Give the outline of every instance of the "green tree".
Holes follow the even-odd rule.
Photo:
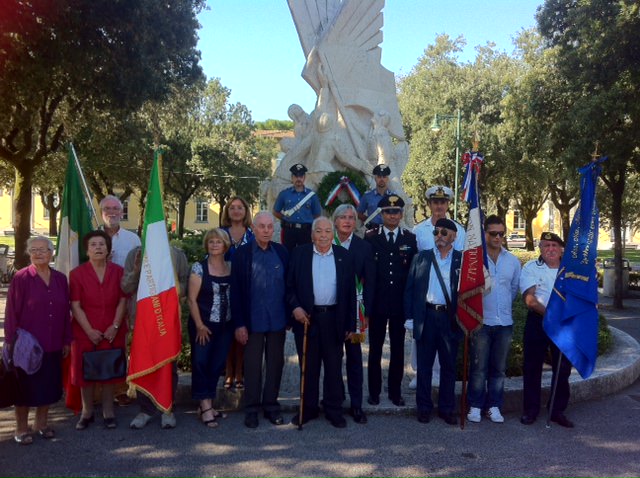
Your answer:
[[[616,275],[614,307],[622,307],[622,229],[623,201],[627,176],[632,165],[637,165],[640,154],[640,63],[638,59],[638,46],[640,42],[640,6],[636,0],[547,0],[539,11],[537,17],[539,29],[549,47],[557,48],[558,54],[558,68],[573,92],[574,99],[565,113],[572,139],[572,147],[579,151],[582,157],[589,157],[595,141],[599,141],[602,152],[610,158],[603,165],[602,179],[611,194],[611,208],[610,215],[615,241],[614,251]]]
[[[189,84],[202,76],[196,44],[198,23],[195,16],[204,4],[202,0],[178,0],[170,2],[159,2],[155,0],[58,0],[54,2],[26,2],[19,0],[7,0],[3,4],[0,22],[0,112],[0,160],[15,167],[15,199],[16,266],[27,264],[25,248],[30,229],[31,197],[34,174],[49,154],[59,149],[66,127],[84,109],[136,109],[149,98],[162,99],[172,84]]]

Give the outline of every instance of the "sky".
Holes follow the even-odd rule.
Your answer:
[[[298,103],[308,112],[313,110],[316,98],[313,90],[300,76],[305,59],[286,0],[208,0],[208,10],[202,12],[198,18],[201,24],[198,47],[202,56],[201,63],[207,78],[220,78],[222,84],[231,90],[231,103],[240,102],[248,107],[255,122],[269,119],[287,119],[287,109],[291,103]],[[462,34],[467,41],[467,47],[459,58],[463,61],[471,61],[475,56],[475,47],[492,41],[500,51],[513,53],[513,40],[520,31],[535,26],[535,12],[544,0],[387,0],[383,12],[384,20],[382,50],[382,65],[397,75],[405,75],[409,73],[429,44],[433,44],[437,35],[445,33],[454,38]]]

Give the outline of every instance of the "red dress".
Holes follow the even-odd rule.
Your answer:
[[[111,262],[107,263],[103,281],[101,284],[91,262],[87,262],[70,271],[70,296],[72,302],[79,301],[81,306],[93,328],[104,333],[114,322],[117,307],[120,299],[126,296],[119,287],[123,273],[123,268]],[[83,379],[82,356],[84,352],[94,350],[94,346],[78,322],[74,318],[73,325],[73,340],[71,348],[71,379],[74,386],[82,387],[98,383],[121,383],[124,379],[117,379],[99,382],[87,382]],[[125,348],[127,325],[124,319],[112,344],[105,340],[100,341],[96,349]]]

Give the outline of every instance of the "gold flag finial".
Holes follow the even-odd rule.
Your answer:
[[[599,159],[601,155],[598,152],[599,145],[599,141],[595,141],[595,148],[593,153],[591,153],[592,161],[593,162],[597,161],[597,159]]]

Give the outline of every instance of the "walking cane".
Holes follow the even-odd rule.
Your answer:
[[[304,327],[303,343],[303,347],[301,369],[300,394],[299,421],[298,419],[298,430],[302,430],[303,426],[304,394],[305,381],[306,361],[307,346],[308,326],[308,322],[305,322]]]

